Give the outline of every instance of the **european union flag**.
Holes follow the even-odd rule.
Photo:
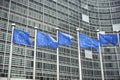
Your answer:
[[[49,35],[41,32],[37,32],[36,39],[36,46],[43,46],[51,48],[57,48],[58,46],[58,42],[53,38]]]
[[[95,39],[93,39],[83,34],[79,33],[79,46],[82,48],[87,48],[91,47],[95,49],[98,49],[99,41]]]
[[[14,28],[13,35],[13,42],[17,44],[25,44],[30,46],[31,44],[29,37],[29,34],[26,32],[21,30],[15,29]]]
[[[47,35],[46,34],[41,32],[37,32],[36,39],[36,46],[47,46],[48,40],[47,39]]]
[[[90,38],[87,36],[83,34],[79,33],[79,46],[82,48],[89,48],[88,42],[90,41]]]
[[[70,45],[71,43],[72,36],[61,32],[58,32],[58,43],[61,45]]]
[[[95,39],[92,39],[91,37],[91,44],[90,44],[92,48],[96,49],[97,51],[99,47],[99,42],[100,44],[99,40]]]
[[[57,48],[58,47],[58,43],[54,38],[49,35],[47,35],[48,43],[49,44],[47,44],[49,48]]]
[[[118,38],[117,40],[117,35],[115,34],[99,34],[100,44],[111,44],[115,46],[116,44],[117,46]]]

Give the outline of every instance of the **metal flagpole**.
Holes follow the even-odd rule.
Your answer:
[[[33,72],[33,80],[35,80],[35,76],[36,64],[36,39],[37,31],[37,27],[35,27],[35,34],[34,47],[34,59]]]
[[[99,53],[100,59],[101,71],[102,80],[104,80],[104,76],[103,65],[102,58],[102,54],[100,44],[99,42]],[[99,35],[100,31],[98,30],[97,31],[97,35],[99,41]]]
[[[120,47],[120,41],[119,30],[117,32],[118,43],[118,47]],[[120,70],[118,65],[119,74],[120,76]],[[119,66],[119,62],[117,60],[118,64]],[[117,51],[119,54],[118,50]],[[119,60],[118,56],[117,57]]]
[[[59,46],[57,49],[57,80],[59,80]],[[57,43],[58,41],[58,32],[59,28],[56,28],[57,32]]]
[[[81,53],[79,43],[79,34],[80,28],[75,29],[77,30],[77,34],[78,44],[78,56],[79,68],[79,78],[80,76],[79,80],[82,80],[82,72],[81,59]],[[82,30],[82,29],[81,28],[81,30]]]
[[[117,47],[117,46],[115,46],[116,56],[117,56],[116,60],[117,60],[118,69],[119,71],[120,72],[119,66],[119,59],[118,61],[119,57],[117,54],[119,53]],[[118,47],[120,47],[119,40],[120,36],[119,38],[119,30],[114,31],[116,32],[118,42]],[[119,76],[120,74],[120,73],[119,73]]]
[[[117,35],[118,41],[118,45],[120,48],[120,40],[119,31],[117,31]]]
[[[8,79],[6,80],[10,80],[11,76],[11,70],[12,58],[12,54],[13,50],[12,52],[13,48],[13,35],[15,24],[16,23],[12,23],[11,27],[12,25],[12,29],[11,40],[11,43],[10,54],[9,61],[8,74]]]

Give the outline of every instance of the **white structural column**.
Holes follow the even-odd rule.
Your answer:
[[[8,79],[6,80],[11,80],[11,69],[12,59],[13,47],[13,35],[15,24],[13,22],[11,26],[12,26],[12,28],[11,41],[10,53],[9,60],[8,75]]]
[[[59,80],[59,46],[57,49],[57,80]],[[59,28],[56,28],[57,32],[57,43],[58,41],[58,32]]]
[[[33,70],[33,80],[35,80],[35,75],[36,71],[35,73],[36,69],[36,39],[37,31],[37,27],[35,27],[35,33],[34,46],[34,57]]]
[[[102,54],[100,44],[99,42],[99,52],[100,60],[101,70],[101,74],[102,80],[106,80],[104,78],[104,75],[103,64]],[[99,41],[99,36],[100,32],[101,31],[97,30],[97,35]]]
[[[82,72],[81,59],[81,53],[79,43],[79,33],[80,29],[79,28],[75,29],[77,30],[77,34],[78,46],[78,56],[79,68],[79,80],[82,80]]]

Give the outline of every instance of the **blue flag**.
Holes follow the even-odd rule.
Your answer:
[[[47,46],[48,40],[47,39],[47,35],[46,34],[41,32],[37,32],[36,39],[36,46]]]
[[[58,46],[58,42],[53,38],[49,35],[41,32],[37,32],[36,39],[36,46],[44,46],[50,48],[57,48]]]
[[[58,43],[54,38],[49,35],[47,35],[48,43],[48,47],[51,48],[57,48],[58,47]]]
[[[101,34],[99,35],[100,43],[101,44],[111,44],[115,46],[116,44],[117,46],[118,38],[117,40],[117,35],[115,34]]]
[[[72,36],[61,32],[58,32],[58,43],[61,45],[70,45],[71,43]]]
[[[13,35],[13,42],[17,44],[25,44],[30,46],[31,44],[29,37],[29,34],[26,32],[21,30],[15,29],[14,28]]]
[[[79,33],[79,46],[82,48],[87,48],[91,47],[95,49],[98,49],[99,43],[100,42],[96,39],[93,39],[83,34]]]
[[[119,34],[119,42],[120,40],[120,32]]]
[[[99,40],[95,39],[92,39],[91,37],[91,44],[90,44],[92,48],[96,49],[97,51],[99,47],[99,42],[100,44]]]

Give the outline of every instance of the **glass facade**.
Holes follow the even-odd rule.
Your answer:
[[[120,24],[120,0],[0,0],[0,78],[7,78],[8,74],[8,69],[10,49],[11,37],[12,29],[11,24],[14,23],[16,24],[16,28],[19,29],[23,30],[29,33],[30,35],[30,39],[32,43],[32,47],[22,45],[14,44],[13,45],[12,61],[11,72],[11,78],[24,79],[33,79],[33,72],[34,50],[34,40],[35,36],[34,32],[35,32],[34,28],[38,26],[38,31],[41,31],[46,33],[49,34],[56,39],[57,37],[57,32],[56,28],[59,27],[60,31],[71,35],[75,38],[72,39],[72,45],[70,46],[59,46],[59,71],[60,80],[79,80],[78,50],[77,41],[77,34],[76,27],[83,28],[84,30],[80,32],[82,33],[89,36],[93,38],[97,38],[96,30],[99,28],[101,31],[112,32],[113,30],[112,26],[116,24]],[[36,60],[36,80],[57,80],[57,53],[56,49],[51,49],[44,47],[37,47]],[[104,69],[104,74],[105,80],[120,80],[120,47],[116,46],[115,47],[111,45],[106,45],[101,47],[102,51],[103,65]],[[80,48],[81,53],[82,75],[82,79],[85,80],[101,80],[101,74],[100,59],[98,51],[96,51],[90,48],[86,50],[92,50],[92,59],[89,59],[85,57],[85,49]]]

